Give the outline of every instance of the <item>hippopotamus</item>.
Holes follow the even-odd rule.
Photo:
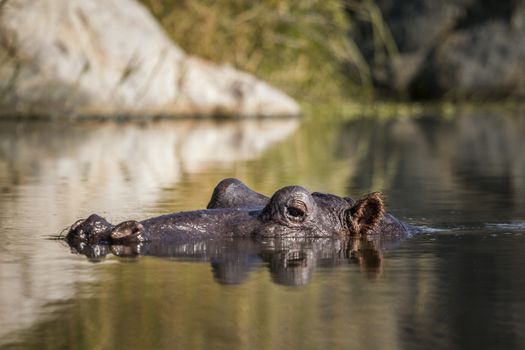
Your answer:
[[[376,233],[383,235],[400,236],[407,234],[407,227],[391,215],[385,213],[383,200],[380,194],[376,192],[368,194],[356,201],[351,198],[316,192],[312,193],[300,186],[287,186],[276,191],[270,198],[254,191],[237,179],[224,179],[216,186],[206,210],[180,212],[156,217],[140,221],[132,220],[113,225],[100,216],[95,214],[76,222],[69,228],[66,238],[70,243],[85,242],[89,244],[122,244],[146,242],[166,242],[183,239],[220,237],[225,238],[240,237],[263,238],[277,237],[286,238],[333,238],[356,237]]]

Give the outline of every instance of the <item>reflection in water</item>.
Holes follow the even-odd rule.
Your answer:
[[[381,238],[369,236],[361,239],[340,240],[336,239],[302,239],[284,238],[278,239],[270,238],[260,241],[239,238],[229,239],[184,240],[167,243],[146,243],[123,245],[92,245],[82,242],[71,245],[71,252],[84,255],[92,262],[99,262],[105,259],[109,253],[119,257],[136,259],[142,256],[151,256],[188,261],[211,262],[214,277],[217,282],[224,284],[237,284],[245,282],[248,277],[250,271],[264,262],[269,268],[273,281],[278,284],[294,286],[306,285],[311,280],[315,267],[331,268],[350,263],[356,263],[372,277],[379,273],[382,263]]]
[[[78,261],[62,258],[64,251],[58,244],[44,244],[43,237],[56,234],[76,219],[93,211],[108,213],[111,218],[117,219],[132,216],[142,216],[162,198],[162,189],[174,186],[185,177],[210,167],[225,167],[239,161],[245,161],[258,156],[271,144],[281,140],[294,131],[299,123],[294,119],[231,122],[195,121],[162,121],[146,123],[82,122],[69,124],[49,122],[20,123],[0,122],[0,236],[3,243],[0,247],[0,290],[0,337],[21,326],[29,324],[38,316],[40,308],[50,302],[67,299],[75,293],[74,282],[92,280],[95,271],[84,269]]]
[[[96,208],[114,213],[127,207],[135,209],[157,200],[162,189],[179,182],[185,175],[199,172],[211,166],[226,166],[234,162],[256,158],[271,144],[283,139],[296,129],[298,123],[296,119],[268,120],[233,122],[173,122],[165,121],[149,123],[80,123],[68,125],[56,123],[2,123],[0,130],[0,179],[5,191],[31,191],[31,197],[41,201],[34,205],[66,209],[74,218]],[[133,191],[133,201],[123,201],[121,196]]]
[[[227,349],[268,348],[481,349],[486,348],[525,349],[525,314],[524,293],[525,209],[525,119],[519,116],[475,113],[446,118],[429,116],[406,119],[307,122],[284,142],[260,154],[260,158],[239,162],[259,146],[261,125],[244,135],[241,125],[205,123],[159,124],[133,125],[81,123],[67,126],[2,124],[0,128],[0,267],[0,343],[23,349],[95,348],[222,348]],[[430,227],[423,234],[398,242],[354,242],[342,248],[338,241],[275,241],[253,242],[242,241],[184,244],[160,258],[148,256],[147,247],[112,247],[107,251],[82,252],[95,257],[108,253],[104,263],[92,264],[84,257],[70,254],[62,244],[42,238],[95,211],[114,221],[204,207],[216,182],[223,177],[238,177],[262,194],[288,184],[301,184],[312,190],[355,196],[380,189],[387,197],[388,211],[405,221]],[[187,137],[201,128],[207,130],[189,142]],[[238,252],[224,259],[223,251]],[[291,130],[285,124],[275,132]],[[268,143],[276,135],[268,130]],[[244,142],[253,146],[242,152]]]
[[[457,118],[445,119],[431,116],[411,119],[394,119],[381,122],[366,120],[347,123],[341,132],[340,147],[345,153],[343,157],[350,159],[355,166],[355,171],[347,181],[349,192],[384,189],[392,206],[392,211],[402,217],[423,218],[434,225],[444,224],[450,227],[458,225],[479,225],[480,218],[494,222],[506,222],[522,219],[525,206],[525,137],[525,119],[513,115],[466,114]]]

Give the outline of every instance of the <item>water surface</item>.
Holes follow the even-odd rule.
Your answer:
[[[299,127],[295,120],[244,122],[73,123],[69,124],[0,122],[0,286],[0,346],[13,349],[104,348],[214,348],[218,349],[271,348],[381,348],[385,349],[456,348],[525,349],[525,119],[521,115],[477,112],[445,118],[438,115],[377,120],[329,121],[304,121]],[[403,241],[373,242],[360,248],[361,256],[348,256],[349,248],[330,242],[265,241],[262,246],[249,241],[211,242],[188,242],[156,256],[133,257],[120,250],[108,251],[94,259],[73,252],[62,242],[46,239],[76,220],[96,211],[113,222],[205,207],[214,185],[224,177],[238,177],[256,190],[269,195],[281,186],[298,183],[312,190],[356,196],[372,191],[383,191],[391,213],[422,229],[422,233]]]

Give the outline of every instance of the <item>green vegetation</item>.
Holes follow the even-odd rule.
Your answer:
[[[141,0],[150,9],[174,40],[187,52],[221,63],[229,63],[240,69],[247,71],[279,87],[302,102],[331,102],[357,96],[361,98],[369,96],[372,91],[368,67],[356,46],[349,38],[352,27],[344,8],[346,6],[359,13],[363,19],[371,21],[376,30],[379,44],[386,37],[379,13],[372,1],[305,0],[231,0],[218,2],[207,0]]]

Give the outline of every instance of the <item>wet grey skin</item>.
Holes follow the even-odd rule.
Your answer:
[[[243,237],[263,238],[267,237],[326,238],[358,237],[369,233],[381,231],[381,226],[395,234],[404,228],[401,223],[384,215],[384,206],[381,196],[377,193],[371,193],[356,201],[328,194],[312,193],[300,186],[289,186],[280,189],[270,198],[253,191],[237,179],[225,179],[218,184],[206,209],[165,215],[141,221],[125,221],[115,226],[94,213],[85,220],[79,220],[70,227],[66,239],[71,243],[85,242],[91,244],[105,243],[116,244],[155,241],[167,241],[186,238]]]
[[[221,181],[215,188],[211,199],[207,207],[208,209],[221,208],[261,208],[266,206],[269,202],[270,198],[252,190],[239,180],[232,178],[228,178]],[[389,237],[402,238],[407,236],[416,231],[416,229],[402,222],[389,213],[383,212],[379,222],[368,230],[367,234],[378,234]],[[354,206],[357,202],[350,197],[340,197],[336,195],[317,192],[312,192],[312,196],[318,205],[328,211],[336,211],[345,210],[348,205]]]

